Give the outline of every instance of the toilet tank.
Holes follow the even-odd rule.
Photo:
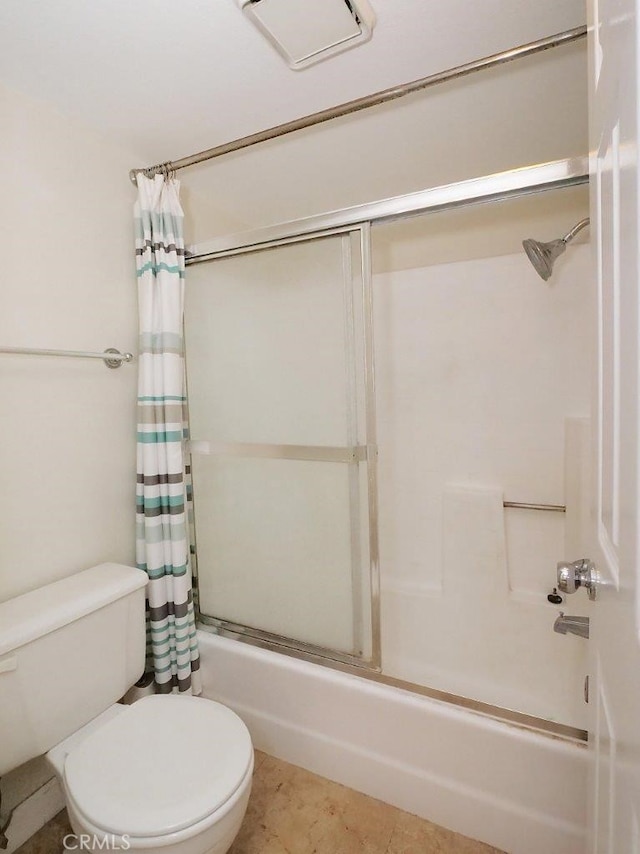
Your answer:
[[[29,759],[44,753],[120,699],[143,672],[145,653],[145,587],[149,577],[142,570],[113,563],[104,563],[0,604],[0,776]]]

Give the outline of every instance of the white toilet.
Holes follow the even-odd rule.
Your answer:
[[[253,751],[248,729],[233,711],[213,701],[189,696],[153,695],[127,706],[116,703],[143,672],[145,647],[144,593],[147,577],[141,570],[114,564],[102,564],[4,603],[0,604],[0,775],[45,752],[64,791],[77,850],[139,850],[151,854],[225,854],[240,828],[249,798],[253,767]]]

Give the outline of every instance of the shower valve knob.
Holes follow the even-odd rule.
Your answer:
[[[568,594],[575,593],[579,587],[583,587],[587,589],[588,595],[590,600],[595,600],[596,596],[597,576],[595,565],[589,559],[585,558],[572,562],[561,562],[557,564],[557,574],[558,588],[564,593]]]
[[[551,593],[547,595],[547,600],[552,604],[562,604],[564,600],[562,596],[558,592],[556,587],[554,587]]]

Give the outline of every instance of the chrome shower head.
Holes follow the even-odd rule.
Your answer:
[[[525,239],[522,243],[524,249],[536,272],[546,281],[550,278],[555,261],[566,249],[567,244],[575,237],[577,233],[589,224],[589,218],[585,218],[578,223],[563,237],[550,242],[543,242],[532,239]]]
[[[548,243],[542,242],[532,239],[525,239],[522,243],[524,249],[536,272],[546,281],[550,278],[555,261],[566,249],[566,244],[564,239],[558,239]]]

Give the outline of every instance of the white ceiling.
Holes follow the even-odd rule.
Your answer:
[[[173,160],[310,113],[586,23],[583,0],[370,0],[378,17],[371,42],[302,71],[292,71],[244,17],[233,0],[0,0],[0,80],[13,89],[42,100],[99,131],[132,156],[131,168]],[[181,172],[188,243],[480,175],[587,152],[586,44],[584,40],[460,79],[396,101],[241,151]]]
[[[45,100],[101,131],[143,159],[141,165],[180,157],[317,110],[585,23],[584,0],[371,0],[378,19],[371,42],[303,71],[292,71],[246,20],[232,0],[2,0],[0,7],[0,78],[10,87]]]

